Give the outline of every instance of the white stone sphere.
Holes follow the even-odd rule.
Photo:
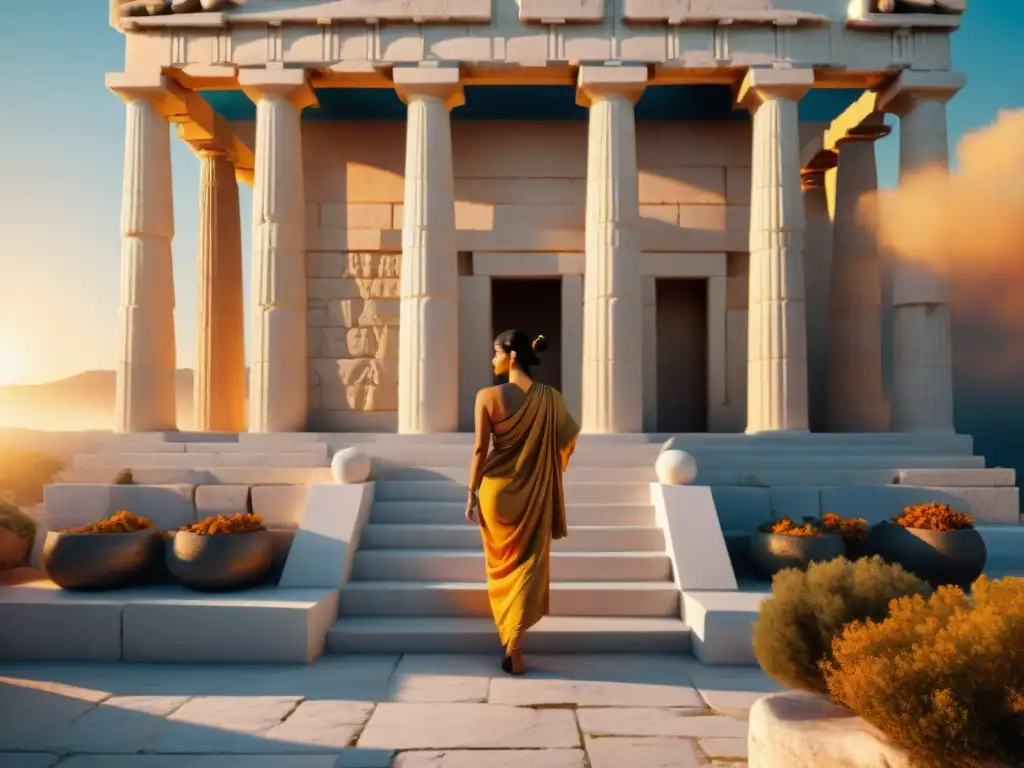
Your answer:
[[[341,484],[359,484],[365,482],[369,477],[371,469],[371,460],[363,451],[356,447],[349,447],[337,451],[332,458],[331,467],[332,476],[335,482]]]
[[[693,483],[697,475],[697,465],[693,456],[685,451],[672,449],[664,451],[659,455],[655,465],[656,474],[660,483],[666,485],[687,485]]]

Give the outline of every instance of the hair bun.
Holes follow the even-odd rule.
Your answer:
[[[532,341],[531,347],[536,354],[543,354],[548,348],[548,342],[545,336],[539,335]]]

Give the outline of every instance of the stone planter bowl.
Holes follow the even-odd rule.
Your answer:
[[[69,590],[97,590],[129,587],[148,580],[154,571],[160,555],[160,532],[154,528],[130,533],[67,533],[47,531],[39,563],[49,579],[61,588]]]
[[[845,555],[846,547],[843,538],[837,534],[823,534],[819,536],[807,537],[778,534],[757,530],[750,536],[748,547],[748,558],[751,566],[756,575],[765,580],[771,580],[776,573],[787,568],[805,569],[813,562],[825,562]]]
[[[912,572],[936,588],[945,585],[954,585],[967,589],[982,573],[987,560],[987,549],[981,534],[975,529],[945,532],[906,528],[887,521],[874,526],[863,543],[864,554],[868,556],[877,555],[887,562],[897,564]]]
[[[165,559],[168,571],[177,582],[193,590],[203,592],[221,592],[232,591],[254,586],[262,582],[270,569],[272,561],[273,537],[268,530],[239,533],[207,535],[181,531],[177,531],[167,543]]]

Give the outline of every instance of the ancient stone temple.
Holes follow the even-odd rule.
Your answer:
[[[874,145],[889,133],[885,117],[900,121],[900,173],[947,160],[946,103],[965,82],[950,66],[950,35],[960,24],[963,1],[935,0],[137,0],[111,3],[112,23],[125,33],[125,71],[107,75],[127,109],[118,427],[129,432],[175,429],[170,129],[195,149],[202,167],[196,427],[203,431],[436,433],[469,430],[475,391],[489,383],[493,333],[512,326],[547,335],[552,343],[539,375],[562,390],[588,433],[953,431],[949,314],[946,288],[937,277],[887,261],[858,214],[858,205],[876,185]],[[253,186],[252,253],[242,255],[236,179]],[[251,258],[251,317],[243,317],[242,258]],[[246,424],[244,337],[252,344]]]

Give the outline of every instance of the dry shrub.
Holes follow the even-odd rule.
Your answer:
[[[69,534],[102,534],[133,533],[151,528],[152,524],[147,518],[136,515],[126,510],[120,510],[106,519],[60,531]]]
[[[944,587],[930,597],[912,596],[895,600],[888,619],[851,623],[833,645],[833,660],[823,666],[830,696],[881,730],[895,744],[908,751],[922,768],[983,768],[1024,765],[1024,580],[1010,579],[992,582],[983,577],[974,584],[970,599],[957,587]]]
[[[32,549],[36,533],[36,527],[34,521],[23,512],[11,501],[4,499],[0,501],[0,571],[7,570],[19,567],[26,562]]]
[[[134,478],[132,470],[127,468],[123,468],[117,472],[111,480],[111,484],[116,485],[134,485]]]
[[[833,513],[826,513],[822,519],[822,527],[826,532],[841,535],[846,541],[859,541],[865,538],[869,530],[869,525],[864,518],[846,518]]]
[[[266,530],[260,515],[252,513],[238,513],[229,516],[219,515],[208,517],[196,523],[183,526],[179,529],[180,531],[206,535],[220,535],[255,532]]]
[[[821,529],[812,521],[806,521],[801,526],[793,522],[791,518],[787,516],[783,516],[777,521],[768,525],[767,530],[768,533],[801,537],[816,537],[821,535]]]
[[[973,528],[973,518],[952,508],[946,504],[933,502],[905,507],[901,515],[893,518],[892,522],[906,528],[945,532],[964,530]]]
[[[763,602],[753,627],[752,642],[756,658],[764,672],[782,685],[807,691],[825,693],[827,689],[820,664],[831,659],[833,641],[850,621],[869,619],[880,620],[887,616],[891,599],[907,595],[932,593],[927,583],[896,565],[886,563],[876,556],[851,562],[844,558],[812,563],[806,570],[786,569],[774,576],[771,596]]]
[[[52,482],[63,465],[59,459],[39,452],[7,446],[0,446],[0,490],[5,490],[11,493],[16,504],[27,506],[39,503],[43,500],[43,487]]]

